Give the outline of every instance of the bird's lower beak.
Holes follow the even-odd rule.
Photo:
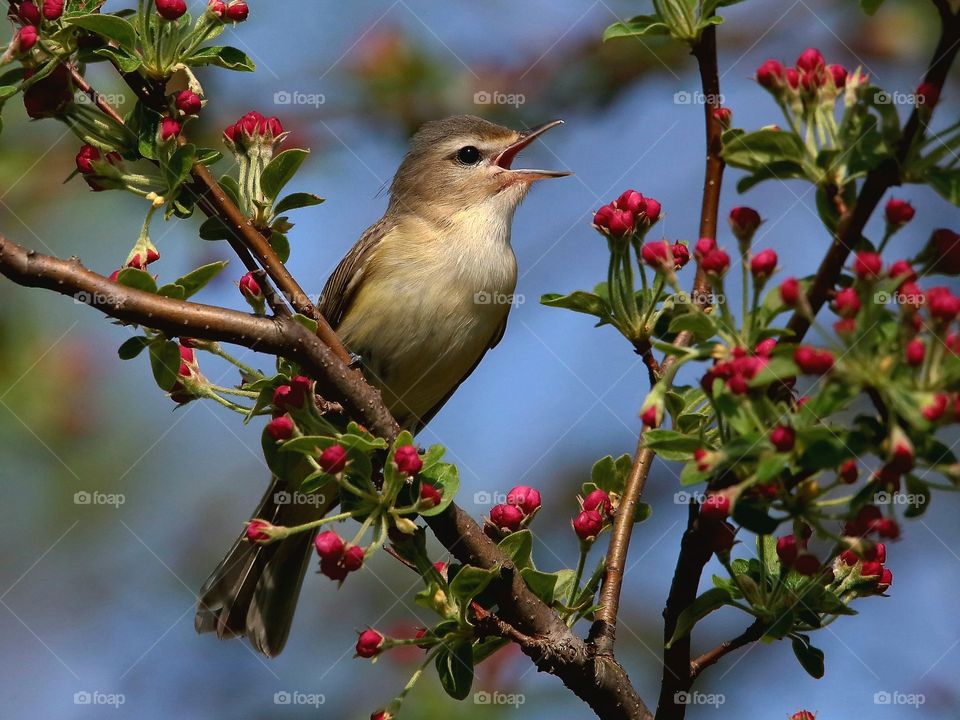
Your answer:
[[[556,119],[527,130],[520,133],[520,138],[500,152],[493,160],[493,164],[510,172],[530,180],[554,177],[561,177],[571,175],[570,171],[563,171],[532,169],[513,169],[511,165],[515,157],[538,137],[553,127],[563,124],[564,120]]]

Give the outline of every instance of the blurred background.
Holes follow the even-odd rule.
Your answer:
[[[696,69],[678,45],[653,39],[598,42],[607,24],[649,10],[648,1],[438,3],[416,0],[296,3],[252,1],[250,21],[223,36],[257,60],[254,76],[214,70],[201,74],[210,103],[191,129],[194,139],[216,146],[222,128],[250,109],[280,117],[293,134],[288,143],[314,150],[292,188],[326,196],[324,205],[295,212],[290,267],[308,293],[317,293],[340,257],[385,207],[384,189],[402,157],[407,136],[426,119],[471,112],[520,128],[560,116],[568,122],[526,152],[530,165],[573,169],[574,177],[537,186],[516,215],[514,245],[520,266],[519,297],[503,341],[419,438],[422,444],[445,443],[464,480],[459,501],[478,517],[488,511],[491,496],[523,482],[543,490],[545,509],[535,524],[538,563],[549,571],[575,563],[576,541],[569,526],[577,489],[598,457],[632,451],[639,426],[637,411],[648,385],[645,369],[614,330],[593,330],[588,317],[539,306],[539,295],[590,287],[605,276],[607,250],[590,226],[590,213],[629,186],[660,200],[666,215],[656,231],[671,239],[696,240],[704,149]],[[375,665],[351,658],[357,630],[369,625],[401,635],[433,620],[411,601],[418,579],[381,553],[339,591],[325,578],[308,574],[289,646],[279,658],[265,661],[243,645],[193,633],[194,595],[260,497],[267,475],[259,450],[260,424],[245,426],[218,408],[197,402],[178,410],[154,387],[146,358],[121,363],[115,348],[132,333],[69,299],[0,282],[0,496],[6,545],[0,556],[0,687],[5,717],[366,718],[401,689],[420,652],[388,654]],[[826,718],[960,718],[955,669],[960,658],[960,628],[955,599],[960,583],[960,530],[948,497],[940,496],[927,516],[907,524],[904,539],[888,553],[895,580],[889,597],[859,601],[859,613],[813,635],[826,654],[827,678],[817,682],[802,672],[787,643],[760,645],[730,657],[704,675],[697,689],[722,695],[722,704],[691,707],[689,717],[783,718],[804,707]],[[750,77],[768,56],[791,62],[807,46],[820,47],[829,62],[862,67],[886,90],[911,93],[920,80],[937,32],[932,3],[890,0],[870,19],[853,2],[752,0],[726,10],[719,36],[723,94],[737,125],[750,129],[780,120],[775,105]],[[122,262],[142,222],[142,202],[121,194],[94,195],[76,178],[65,185],[79,143],[54,122],[28,122],[19,101],[7,104],[0,147],[0,231],[19,244],[62,256],[79,255],[87,266],[107,274]],[[678,467],[658,461],[645,493],[654,514],[633,536],[619,638],[620,655],[644,699],[657,697],[662,609],[686,513],[678,499]],[[538,674],[524,656],[508,649],[480,668],[474,690],[523,695],[512,704],[483,704],[481,695],[456,705],[429,674],[410,696],[404,717],[533,718],[593,716],[555,677]],[[810,274],[829,239],[816,219],[809,185],[769,181],[739,198],[731,170],[724,185],[722,214],[738,203],[756,207],[766,219],[757,244],[774,247],[794,275]],[[196,220],[154,224],[153,237],[164,258],[151,268],[167,281],[204,262],[231,256],[225,244],[199,241]],[[957,210],[930,191],[908,186],[895,193],[914,202],[918,217],[893,243],[905,256],[918,250],[933,227],[957,225]],[[693,645],[701,652],[744,629],[748,619],[727,609],[699,627]],[[236,260],[200,301],[243,307],[235,283],[242,273]],[[90,72],[101,91],[129,108],[129,92],[99,66]],[[957,118],[960,94],[955,71],[937,114],[941,126]],[[919,706],[885,705],[879,693],[923,694]],[[96,693],[124,701],[121,706],[82,704]],[[229,381],[228,370],[204,358],[205,373]],[[104,493],[102,504],[82,504],[83,493]],[[269,359],[246,357],[264,369]]]

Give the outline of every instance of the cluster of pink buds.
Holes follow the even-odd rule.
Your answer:
[[[290,412],[295,412],[306,408],[312,395],[313,381],[305,376],[294,376],[290,382],[279,385],[275,388],[272,401],[275,417]]]
[[[600,208],[594,215],[593,225],[600,232],[610,238],[621,238],[637,233],[641,235],[660,219],[661,207],[659,202],[652,198],[645,197],[640,193],[632,189],[624,192],[614,201]]]
[[[244,0],[234,0],[226,2],[223,0],[209,0],[207,10],[209,14],[224,21],[241,22],[247,19],[249,12],[249,8],[247,4]]]
[[[802,524],[799,535],[792,534],[778,538],[776,544],[776,552],[782,565],[792,569],[801,575],[810,576],[818,574],[821,569],[821,564],[818,558],[807,549],[808,541],[812,533],[808,526]]]
[[[318,533],[314,541],[314,545],[320,560],[320,572],[332,580],[341,581],[351,572],[355,572],[362,567],[366,553],[363,548],[357,545],[346,543],[332,529]]]
[[[669,272],[683,268],[690,261],[690,254],[686,244],[679,241],[672,244],[665,240],[646,242],[641,249],[641,259],[648,265],[658,271]]]
[[[21,26],[14,38],[14,41],[11,48],[13,52],[26,53],[33,49],[40,38],[41,28],[48,23],[56,22],[62,16],[64,9],[64,0],[44,0],[39,6],[31,0],[25,0],[21,2],[11,1],[8,15],[13,22]]]
[[[516,486],[507,493],[506,502],[495,505],[491,510],[489,517],[484,524],[484,530],[489,536],[496,538],[519,530],[528,525],[541,506],[541,496],[539,491],[534,488],[526,486]]]
[[[99,191],[106,190],[108,185],[112,185],[112,178],[98,172],[93,163],[106,163],[108,167],[118,168],[122,166],[123,160],[119,153],[112,151],[104,154],[97,148],[89,144],[85,144],[80,149],[75,157],[75,161],[77,169],[92,190]]]
[[[727,252],[720,248],[717,244],[715,239],[708,237],[702,237],[697,242],[694,249],[694,255],[703,271],[712,277],[717,278],[722,277],[730,267],[730,258]]]
[[[615,498],[611,498],[610,493],[600,488],[596,488],[580,499],[581,512],[571,521],[575,533],[582,543],[589,544],[593,543],[601,532],[612,523],[616,512]]]
[[[283,126],[278,118],[274,117],[268,118],[255,111],[250,111],[234,124],[227,127],[223,134],[226,145],[231,149],[240,152],[255,145],[272,147],[281,140],[284,134]]]
[[[756,79],[759,84],[770,92],[781,102],[799,98],[809,105],[819,102],[832,104],[849,82],[854,80],[860,85],[866,84],[867,77],[858,72],[852,77],[842,65],[827,65],[821,52],[814,48],[808,48],[800,54],[794,67],[786,67],[779,61],[770,59],[761,64],[756,71]]]
[[[834,575],[839,578],[847,574],[854,568],[859,568],[859,577],[871,581],[874,592],[883,593],[891,586],[893,579],[892,572],[885,567],[886,557],[886,546],[882,543],[867,543],[858,545],[860,553],[850,549],[843,551],[834,563]]]
[[[750,383],[767,364],[777,342],[772,338],[763,341],[757,345],[752,353],[745,348],[739,347],[733,348],[728,358],[715,360],[714,365],[701,377],[701,385],[705,392],[712,394],[716,379],[723,380],[726,387],[730,392],[736,395],[746,395],[750,389]]]
[[[854,517],[844,524],[843,534],[853,539],[865,538],[874,533],[880,537],[894,540],[899,538],[900,534],[899,526],[896,520],[892,518],[885,518],[879,508],[873,505],[868,505],[861,508]]]

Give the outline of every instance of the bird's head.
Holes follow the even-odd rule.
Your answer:
[[[493,212],[512,213],[534,182],[541,179],[566,176],[572,173],[564,171],[513,168],[513,162],[520,151],[549,129],[561,124],[563,120],[555,120],[527,130],[513,130],[473,116],[461,115],[426,123],[412,138],[409,149],[391,184],[391,208],[396,212],[413,212],[441,219],[459,211],[487,204]]]

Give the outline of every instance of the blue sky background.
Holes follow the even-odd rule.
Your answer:
[[[260,68],[254,76],[204,72],[211,102],[193,132],[214,144],[221,128],[248,109],[279,115],[293,132],[290,143],[315,149],[292,189],[317,192],[328,202],[296,213],[289,267],[308,293],[317,293],[339,258],[386,206],[380,191],[404,153],[405,130],[393,115],[375,112],[354,68],[373,38],[397,29],[448,74],[429,101],[452,112],[483,112],[472,97],[480,89],[528,93],[528,104],[497,109],[498,117],[519,127],[562,116],[567,122],[524,155],[531,165],[573,169],[576,177],[539,184],[520,209],[513,228],[521,297],[504,339],[420,437],[421,444],[443,442],[462,471],[462,505],[479,516],[489,508],[473,502],[475,493],[503,492],[519,482],[541,488],[545,507],[536,522],[538,564],[550,570],[574,563],[577,546],[566,517],[574,515],[576,490],[596,458],[632,451],[639,426],[637,411],[647,388],[646,371],[619,336],[582,316],[539,306],[539,295],[589,287],[604,277],[607,249],[588,223],[591,212],[629,186],[661,200],[665,216],[656,231],[671,239],[696,240],[703,156],[701,107],[674,102],[675,93],[699,87],[694,66],[674,49],[643,50],[649,70],[602,108],[579,102],[550,103],[576,80],[575,46],[591,47],[614,19],[649,11],[649,3],[608,2],[451,4],[434,2],[270,3],[253,1],[250,21],[224,37],[253,54]],[[0,557],[0,689],[5,717],[362,718],[390,699],[412,668],[409,659],[351,660],[356,630],[372,624],[385,630],[430,622],[426,612],[411,603],[416,578],[382,553],[339,591],[323,577],[307,576],[292,639],[279,659],[264,661],[239,641],[223,643],[193,633],[195,592],[231,542],[261,494],[266,472],[258,450],[260,427],[198,402],[176,412],[152,383],[147,361],[120,362],[114,350],[131,332],[68,300],[0,283],[0,490],[6,546]],[[783,718],[804,706],[827,718],[953,718],[960,714],[955,678],[960,642],[955,599],[960,579],[960,536],[949,497],[940,495],[928,515],[907,525],[904,538],[887,555],[895,580],[889,597],[858,601],[860,613],[814,635],[826,655],[827,677],[817,682],[802,672],[787,644],[757,645],[705,673],[699,690],[724,694],[724,705],[692,708],[688,717]],[[866,66],[876,84],[906,93],[917,86],[932,42],[932,9],[924,2],[890,2],[868,27],[853,2],[753,0],[729,9],[720,36],[723,93],[738,126],[753,128],[780,120],[774,105],[749,76],[767,56],[791,61],[805,46],[818,46],[831,62]],[[78,143],[54,123],[27,123],[19,102],[11,102],[0,139],[0,229],[16,242],[61,256],[78,254],[90,268],[109,273],[123,258],[143,219],[141,203],[128,197],[90,194],[78,180],[62,187]],[[653,701],[659,682],[660,617],[686,512],[674,499],[679,468],[658,460],[646,491],[655,513],[633,536],[618,652],[644,698]],[[481,673],[476,687],[526,695],[521,709],[453,703],[430,676],[413,692],[405,717],[424,718],[452,712],[475,718],[590,717],[587,707],[514,652]],[[766,183],[739,198],[729,171],[721,208],[748,203],[767,218],[756,245],[774,247],[793,275],[811,273],[829,240],[815,218],[812,192],[804,183]],[[154,226],[161,278],[172,278],[209,259],[229,256],[226,246],[196,241],[197,220]],[[957,225],[957,210],[930,192],[910,186],[895,193],[914,202],[918,219],[893,242],[906,255],[918,250],[932,228]],[[694,647],[703,651],[743,629],[748,620],[730,609],[698,627]],[[239,307],[236,261],[200,300]],[[76,506],[72,496],[82,490],[124,494],[120,508]],[[320,708],[275,705],[274,693],[285,691],[324,695]],[[76,692],[122,693],[120,709],[74,704]],[[921,708],[874,704],[875,692],[923,693]],[[323,94],[317,107],[274,105],[274,94],[283,91]],[[938,111],[941,120],[958,116],[956,74]],[[511,67],[520,87],[496,85],[491,68]],[[204,359],[204,371],[213,378],[226,370]],[[97,68],[107,91],[124,92]]]

